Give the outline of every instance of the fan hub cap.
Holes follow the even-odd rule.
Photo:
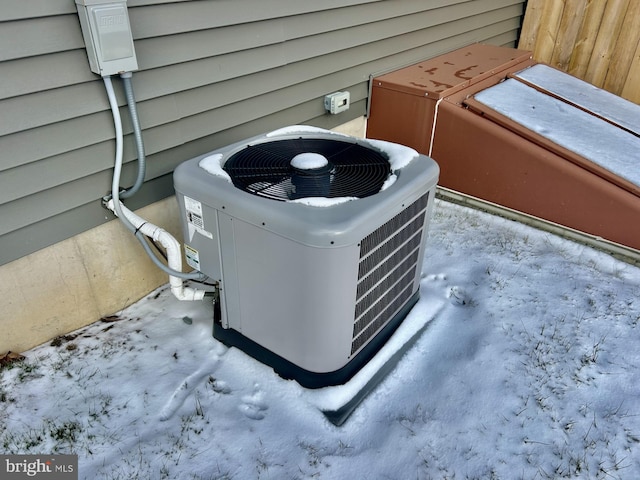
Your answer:
[[[315,153],[302,153],[295,156],[290,163],[293,170],[291,178],[293,189],[291,196],[292,200],[311,196],[318,197],[327,197],[330,193],[332,165],[323,155]]]

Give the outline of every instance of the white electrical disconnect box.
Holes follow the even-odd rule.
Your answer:
[[[127,9],[126,0],[76,0],[77,9],[91,69],[95,73],[105,76],[133,71],[138,69]]]
[[[325,96],[324,103],[325,109],[329,111],[332,114],[336,114],[340,113],[349,109],[350,97],[350,93],[347,91],[343,92],[336,92]]]

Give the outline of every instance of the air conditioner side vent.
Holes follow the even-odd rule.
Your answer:
[[[358,351],[363,346],[395,315],[410,298],[412,294],[411,287],[413,280],[410,274],[408,277],[410,281],[404,290],[403,289],[396,298],[370,322],[360,335],[355,337],[352,342],[352,354]],[[392,291],[390,296],[395,295],[396,291]]]
[[[425,209],[427,205],[429,195],[425,194],[404,210],[363,239],[361,243],[360,252],[360,258],[364,257],[374,248],[387,240],[390,232],[395,232],[410,219],[414,217]]]
[[[426,193],[417,200],[370,234],[361,241],[356,304],[354,314],[354,321],[351,353],[353,354],[365,345],[380,329],[384,327],[412,296],[415,278],[419,273],[418,264],[423,237],[429,193]]]
[[[359,265],[359,280],[363,278],[379,266],[382,261],[404,244],[422,228],[424,224],[424,214],[415,218],[408,224],[398,230],[395,234],[391,233],[391,237],[386,239],[386,241],[370,253],[367,257],[363,258],[361,253]]]
[[[415,273],[415,261],[409,271],[404,275],[398,279],[393,276],[388,277],[392,286],[389,288],[384,282],[379,285],[380,289],[376,288],[368,296],[363,298],[363,302],[359,302],[356,308],[361,311],[361,315],[354,325],[354,336],[356,336],[378,318],[382,312],[387,306],[384,302],[376,301],[381,298],[379,290],[387,290],[386,294],[390,297],[393,298],[402,293],[407,286],[412,286]],[[369,303],[368,299],[373,299]]]
[[[420,232],[412,238],[412,240],[390,257],[358,284],[357,293],[357,298],[362,300],[356,304],[356,318],[360,316],[377,298],[399,279],[417,260],[421,237]]]

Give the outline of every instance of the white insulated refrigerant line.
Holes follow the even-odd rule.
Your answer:
[[[124,206],[120,200],[120,180],[123,157],[123,136],[121,120],[110,75],[103,77],[113,116],[116,138],[116,153],[114,171],[112,183],[112,198],[105,204],[121,221],[126,228],[132,232],[141,243],[146,252],[154,262],[159,267],[168,274],[173,295],[180,300],[202,300],[205,295],[205,291],[184,286],[183,279],[202,279],[204,275],[199,272],[189,273],[182,273],[182,255],[180,243],[170,234],[163,229],[143,219]],[[168,267],[161,263],[152,251],[143,235],[148,237],[160,243],[166,250]]]
[[[103,204],[113,212],[127,229],[134,234],[152,261],[169,276],[172,294],[181,300],[199,300],[204,298],[205,291],[185,287],[183,283],[184,279],[202,280],[207,277],[200,272],[182,273],[182,256],[180,243],[171,235],[163,229],[146,221],[125,207],[120,199],[129,198],[137,192],[144,182],[145,170],[145,156],[140,125],[137,114],[131,79],[133,71],[138,69],[132,34],[129,21],[126,0],[75,0],[90,67],[92,71],[102,77],[105,85],[114,121],[116,146],[115,161],[111,192],[111,198],[107,197],[103,198]],[[123,133],[119,109],[112,82],[111,75],[120,75],[124,84],[127,102],[133,126],[138,156],[138,173],[135,183],[131,188],[121,190],[119,186],[123,160]],[[165,265],[151,249],[147,237],[161,244],[166,250],[168,265]]]

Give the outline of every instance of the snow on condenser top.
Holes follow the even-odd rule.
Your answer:
[[[385,141],[379,140],[366,139],[365,141],[374,148],[387,154],[389,158],[390,165],[393,172],[400,170],[405,167],[415,158],[419,156],[418,152],[410,147]]]
[[[199,162],[199,166],[209,173],[216,176],[222,177],[230,183],[233,183],[231,178],[226,171],[223,170],[221,161],[225,157],[221,154],[213,154],[204,158]]]
[[[403,168],[413,159],[419,156],[417,151],[409,147],[402,145],[380,140],[366,139],[361,140],[379,151],[386,153],[389,158],[391,169],[394,172]],[[350,136],[340,133],[316,127],[303,125],[294,125],[276,130],[267,134],[269,138],[283,135],[287,135],[299,133],[315,133],[330,134],[343,137],[350,138]]]
[[[298,203],[314,207],[329,207],[347,202],[359,199],[356,197],[336,197],[332,198],[322,197],[305,197],[298,199],[292,200],[288,200],[288,203]]]
[[[315,133],[330,134],[344,137],[348,137],[348,135],[316,127],[305,125],[294,125],[281,128],[273,131],[266,134],[266,137],[270,138],[279,136],[295,134],[300,133]]]
[[[361,142],[387,155],[390,165],[391,173],[381,188],[381,192],[390,187],[397,180],[397,172],[408,165],[413,159],[418,157],[419,153],[414,149],[401,145],[380,140],[360,139]],[[302,133],[330,134],[346,138],[353,138],[348,135],[316,127],[304,125],[295,125],[286,127],[267,133],[265,137],[269,138]],[[232,184],[231,178],[223,168],[224,154],[213,154],[204,158],[199,162],[199,166],[209,173],[222,178]],[[299,169],[311,169],[320,168],[327,165],[327,160],[324,156],[310,152],[297,155],[291,162],[292,166]],[[326,207],[357,199],[357,197],[341,197],[335,198],[309,197],[289,201],[295,203],[302,203],[309,206]]]

